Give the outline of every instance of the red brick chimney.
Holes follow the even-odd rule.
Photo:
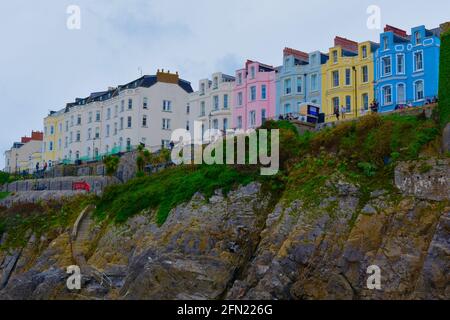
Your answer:
[[[384,29],[384,32],[388,32],[390,31],[394,33],[394,34],[403,38],[407,38],[408,36],[406,31],[389,25],[386,25]]]
[[[308,53],[303,52],[292,48],[285,47],[283,51],[284,58],[285,57],[291,55],[301,60],[307,61],[309,60],[309,56]]]
[[[21,143],[27,143],[31,141],[43,141],[43,132],[37,131],[32,131],[31,137],[29,137],[25,136],[21,138]]]
[[[337,36],[336,36],[334,40],[334,45],[336,46],[340,46],[345,50],[357,53],[358,51],[358,43],[354,41],[344,38]]]

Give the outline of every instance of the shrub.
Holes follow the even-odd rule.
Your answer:
[[[439,76],[439,110],[440,122],[442,128],[450,121],[450,61],[450,30],[441,35],[440,59]]]
[[[109,177],[110,176],[114,175],[117,171],[119,165],[120,159],[116,156],[107,156],[103,161],[106,169],[106,173]]]

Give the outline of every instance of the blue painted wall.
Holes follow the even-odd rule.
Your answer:
[[[293,55],[284,56],[283,65],[278,69],[276,85],[277,91],[276,114],[277,118],[281,114],[285,114],[290,112],[299,113],[299,103],[304,103],[306,102],[321,105],[321,66],[328,60],[328,56],[318,51],[309,53],[309,61],[297,61]],[[287,78],[291,78],[291,86],[292,90],[291,94],[286,95],[284,91],[284,83]],[[317,77],[317,90],[311,90],[311,77],[314,73]],[[297,77],[301,77],[303,80],[303,85],[302,92],[297,92]],[[286,106],[290,106],[288,110]]]
[[[438,95],[439,63],[440,44],[439,33],[437,30],[428,30],[423,26],[412,28],[411,34],[406,38],[397,35],[391,31],[385,32],[380,35],[380,47],[375,54],[375,62],[374,66],[375,70],[375,95],[380,107],[379,112],[393,111],[398,105],[410,104],[414,106],[420,106],[425,104],[427,100],[432,98]],[[416,71],[414,67],[415,63],[414,54],[419,51],[423,51],[423,70]],[[383,57],[391,57],[391,75],[382,75],[383,61]],[[415,88],[416,81],[423,81],[424,95],[424,99],[417,99]],[[391,87],[392,97],[392,103],[385,103],[383,93],[386,86]],[[404,55],[404,73],[398,72],[397,55]],[[399,85],[402,84],[406,87],[405,99],[401,99],[398,94]],[[420,37],[420,41],[416,42],[416,32]],[[387,40],[387,47],[383,46]]]

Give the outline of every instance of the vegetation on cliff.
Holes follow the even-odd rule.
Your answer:
[[[448,31],[441,35],[440,63],[439,78],[439,101],[440,123],[443,128],[450,120],[450,81],[447,79],[450,79],[450,31]]]

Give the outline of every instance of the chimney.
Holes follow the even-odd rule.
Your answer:
[[[174,74],[169,71],[165,73],[163,68],[162,71],[157,70],[157,81],[160,82],[176,84],[178,84],[179,78],[178,72]]]
[[[334,40],[334,46],[339,46],[343,49],[347,51],[349,51],[357,53],[358,51],[358,43],[354,41],[344,38],[337,36],[336,36]]]
[[[308,61],[309,59],[309,54],[301,51],[286,47],[283,51],[283,56],[285,57],[291,55],[301,60]]]
[[[43,132],[37,131],[32,131],[31,139],[30,140],[38,141],[42,141],[43,139]]]
[[[408,36],[406,31],[389,25],[386,25],[384,29],[384,32],[392,32],[396,35],[403,38],[407,38]]]

